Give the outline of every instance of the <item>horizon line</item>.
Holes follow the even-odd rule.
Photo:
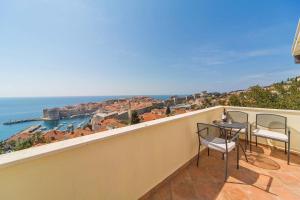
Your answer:
[[[61,96],[0,96],[0,98],[55,98],[72,97],[115,97],[122,96],[126,97],[126,96],[130,97],[137,96],[172,96],[181,95],[179,96],[188,95],[192,95],[190,94],[144,94],[132,95],[128,94],[126,95],[79,95]],[[194,94],[193,92],[192,94]]]

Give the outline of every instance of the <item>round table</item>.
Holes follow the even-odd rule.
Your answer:
[[[237,122],[228,122],[218,121],[213,123],[221,128],[232,129],[236,129],[240,130],[246,128],[246,124]]]
[[[236,138],[239,139],[239,135],[241,130],[247,128],[247,124],[243,123],[235,122],[228,122],[218,121],[214,121],[213,124],[219,127],[222,131],[223,135],[226,139],[229,138],[228,133],[229,131],[231,139],[232,138]],[[238,141],[238,145],[241,147],[247,161],[248,163],[248,159],[244,149],[240,143]],[[233,132],[234,129],[234,134],[232,134]]]

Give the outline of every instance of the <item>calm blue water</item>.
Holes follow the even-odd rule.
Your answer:
[[[0,98],[0,140],[6,139],[12,135],[30,126],[40,124],[46,128],[51,129],[59,125],[59,124],[64,125],[60,128],[64,130],[68,124],[73,123],[75,127],[81,123],[89,119],[85,118],[80,118],[64,120],[61,120],[57,122],[42,122],[44,121],[36,122],[29,122],[11,125],[3,125],[3,122],[13,120],[33,118],[41,117],[43,109],[45,108],[62,107],[68,105],[72,105],[82,103],[95,102],[99,102],[104,101],[109,99],[126,98],[131,96],[96,96],[94,97],[52,97],[30,98]],[[167,95],[153,95],[152,98],[164,100],[168,99],[170,97]]]

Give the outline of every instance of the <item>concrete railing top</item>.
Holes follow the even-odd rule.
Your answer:
[[[221,106],[218,106],[209,108],[181,114],[174,116],[168,117],[146,122],[140,123],[135,125],[127,126],[122,128],[114,129],[93,134],[70,139],[43,145],[42,146],[34,147],[1,155],[0,156],[0,168],[9,166],[23,162],[27,160],[34,159],[44,156],[68,150],[99,141],[104,140],[109,138],[131,133],[140,129],[146,128],[150,126],[154,126],[180,119],[211,111],[223,107]]]
[[[155,126],[159,125],[163,123],[167,123],[175,120],[179,120],[183,118],[192,116],[211,111],[223,107],[227,109],[250,111],[263,113],[272,112],[272,113],[298,115],[300,116],[300,111],[296,110],[271,109],[263,108],[240,107],[228,106],[217,106],[209,108],[168,117],[142,123],[121,128],[115,129],[75,138],[44,145],[40,146],[0,155],[0,168],[10,166],[27,160],[39,158],[39,157],[53,154],[59,152],[68,150],[99,141],[107,139],[112,137],[116,137],[124,134],[128,134],[138,130],[146,128],[150,126]]]
[[[240,110],[249,111],[253,111],[261,113],[267,113],[269,112],[281,114],[293,114],[300,115],[300,110],[296,110],[280,109],[263,108],[251,107],[246,107],[230,106],[222,106],[227,109],[228,109],[232,108],[230,109]]]

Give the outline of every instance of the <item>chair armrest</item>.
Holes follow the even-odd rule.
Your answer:
[[[198,130],[195,132],[199,135],[202,131],[207,130],[208,130],[208,128],[204,128],[200,130]]]

